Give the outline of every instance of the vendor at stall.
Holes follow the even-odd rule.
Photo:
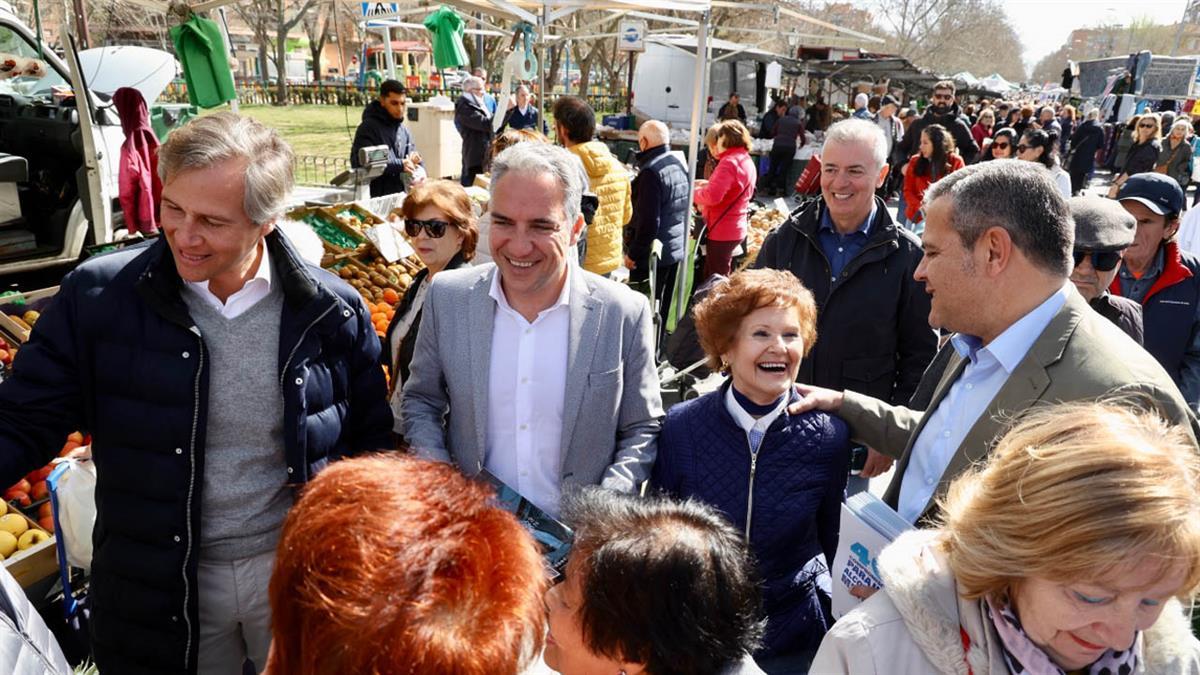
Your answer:
[[[470,198],[462,187],[449,180],[435,180],[419,184],[407,195],[400,211],[404,224],[404,229],[425,268],[416,274],[410,286],[398,305],[385,337],[384,364],[390,373],[389,396],[394,417],[394,430],[400,434],[400,409],[403,382],[407,380],[421,318],[423,302],[433,277],[441,271],[468,266],[474,256],[479,234]]]
[[[351,167],[359,167],[358,153],[361,148],[384,145],[388,147],[388,163],[383,175],[372,180],[370,186],[370,197],[378,197],[403,192],[407,176],[409,182],[418,182],[425,178],[425,169],[410,132],[403,124],[405,114],[407,89],[397,80],[387,80],[382,83],[378,100],[372,101],[363,112],[361,122],[356,131],[350,155]]]

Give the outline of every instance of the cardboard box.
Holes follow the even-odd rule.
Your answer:
[[[58,573],[57,542],[56,538],[52,534],[50,539],[39,543],[23,551],[16,551],[13,555],[3,562],[4,567],[17,581],[24,589],[48,577]],[[25,518],[31,529],[43,530],[35,522],[16,509],[10,508],[9,513],[17,513]]]

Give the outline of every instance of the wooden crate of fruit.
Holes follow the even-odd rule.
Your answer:
[[[6,512],[0,516],[0,554],[6,569],[22,587],[27,587],[57,573],[59,569],[55,536],[18,510],[0,505]]]

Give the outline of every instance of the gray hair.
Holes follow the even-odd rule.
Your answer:
[[[1098,107],[1094,107],[1088,111],[1086,115],[1086,120],[1098,120],[1100,115],[1100,110]]]
[[[978,163],[953,172],[932,185],[926,192],[923,202],[926,208],[940,198],[947,197],[952,201],[952,224],[964,247],[971,249],[983,232],[992,227],[1001,227],[1009,234],[1015,247],[1046,272],[1066,278],[1071,272],[1073,260],[1074,226],[1067,203],[1050,173],[1038,162],[1003,161]]]
[[[1176,128],[1181,128],[1185,130],[1185,135],[1192,130],[1192,125],[1189,119],[1185,118],[1178,119],[1172,124],[1171,131],[1172,135]]]
[[[641,127],[639,133],[653,147],[669,143],[670,139],[670,132],[667,126],[663,122],[656,120],[647,120]]]
[[[851,118],[836,123],[830,127],[825,136],[825,144],[834,143],[841,143],[845,144],[854,143],[871,144],[876,171],[880,169],[887,163],[887,140],[882,130],[875,122],[856,118]]]
[[[483,88],[484,84],[483,80],[479,77],[474,76],[470,76],[463,79],[461,85],[462,91],[466,92],[476,87]]]
[[[158,173],[164,184],[177,174],[184,171],[209,168],[226,161],[245,161],[243,210],[251,222],[260,225],[274,221],[284,213],[293,184],[293,151],[276,131],[253,119],[230,112],[222,112],[198,118],[173,132],[158,150]]]
[[[528,175],[551,174],[563,190],[563,210],[569,226],[573,226],[581,214],[581,197],[587,186],[586,173],[579,158],[559,146],[540,143],[518,143],[501,152],[493,161],[492,168],[491,184],[493,191],[504,175],[511,172]]]

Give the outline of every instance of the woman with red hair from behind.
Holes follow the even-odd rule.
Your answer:
[[[493,505],[492,489],[463,477],[453,466],[396,455],[376,455],[343,460],[328,466],[305,490],[285,522],[270,587],[273,641],[266,671],[270,675],[517,674],[534,664],[542,649],[545,617],[542,599],[548,580],[536,543],[512,515]]]

